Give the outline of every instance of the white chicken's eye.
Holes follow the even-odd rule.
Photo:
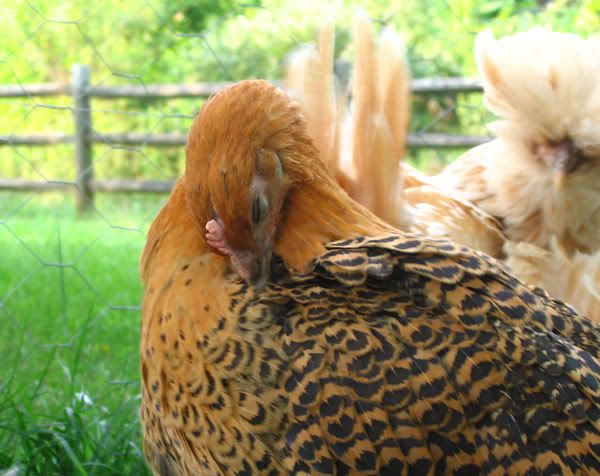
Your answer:
[[[268,213],[269,209],[269,205],[267,200],[262,194],[258,194],[253,200],[252,209],[252,219],[254,224],[258,224],[265,218]]]

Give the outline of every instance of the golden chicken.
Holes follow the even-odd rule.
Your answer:
[[[596,473],[600,472],[600,330],[569,307],[521,284],[493,259],[450,242],[399,233],[347,196],[328,172],[310,138],[299,106],[267,81],[243,81],[211,97],[192,126],[186,149],[186,170],[150,230],[141,263],[144,292],[141,333],[142,416],[145,455],[157,475],[240,474],[454,474]]]

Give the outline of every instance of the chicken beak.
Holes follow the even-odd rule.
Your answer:
[[[567,174],[565,170],[555,169],[553,172],[553,186],[555,191],[560,191],[563,189],[566,177],[566,173]]]
[[[576,169],[579,165],[580,157],[571,141],[564,141],[555,145],[550,148],[551,151],[548,157],[552,171],[553,189],[558,192],[563,189],[568,175]]]
[[[249,278],[247,279],[247,283],[255,287],[257,291],[262,291],[270,279],[270,271],[271,251],[263,253],[256,257],[254,261],[254,265],[253,269],[249,270]]]
[[[237,251],[232,254],[231,259],[232,266],[235,270],[245,282],[260,291],[265,287],[269,280],[270,276],[271,250],[265,250],[264,252],[248,251]]]

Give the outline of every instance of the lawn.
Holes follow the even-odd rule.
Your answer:
[[[138,355],[141,286],[138,275],[138,261],[148,225],[165,197],[98,197],[96,210],[81,217],[76,214],[71,203],[59,194],[55,196],[0,194],[0,245],[2,260],[0,267],[0,433],[0,470],[17,466],[27,474],[147,474],[140,445]]]

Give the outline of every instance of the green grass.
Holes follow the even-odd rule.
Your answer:
[[[0,440],[0,470],[17,466],[27,474],[147,474],[140,447],[138,358],[140,285],[138,274],[138,262],[148,224],[165,197],[148,198],[130,197],[97,197],[97,211],[78,218],[69,202],[58,196],[0,194]]]

